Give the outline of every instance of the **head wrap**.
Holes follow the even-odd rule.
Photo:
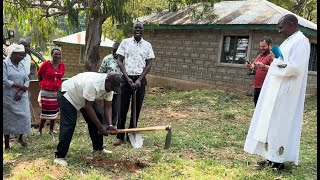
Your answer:
[[[7,52],[7,57],[11,57],[11,54],[14,52],[25,52],[25,49],[23,45],[13,44],[12,44],[8,47]]]

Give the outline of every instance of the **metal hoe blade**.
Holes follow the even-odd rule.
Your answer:
[[[128,135],[131,145],[136,149],[141,148],[143,144],[143,139],[141,135],[142,134],[136,133],[128,133]]]
[[[168,149],[170,147],[171,143],[171,127],[170,127],[166,129],[168,131],[166,137],[164,149]]]
[[[136,132],[131,132],[133,133],[128,133],[128,135],[130,142],[133,147],[137,149],[142,147],[143,143],[143,139],[141,135],[142,134],[140,134]],[[133,128],[136,128],[136,93],[137,89],[135,89],[133,90],[132,103],[131,101],[132,105],[133,122]]]

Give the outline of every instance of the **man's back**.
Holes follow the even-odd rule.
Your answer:
[[[90,101],[94,101],[96,99],[101,98],[106,95],[109,97],[110,94],[111,96],[111,101],[112,99],[112,92],[108,93],[106,92],[105,87],[105,81],[107,77],[107,74],[103,73],[91,72],[84,72],[70,78],[62,83],[61,92],[66,91],[65,95],[64,95],[69,102],[78,110],[83,107],[84,107],[85,103],[85,99]]]

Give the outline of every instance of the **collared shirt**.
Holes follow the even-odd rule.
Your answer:
[[[122,74],[122,73],[119,67],[116,59],[114,59],[113,54],[110,54],[104,57],[100,67],[98,71],[99,72],[104,73],[108,73],[112,71],[115,71]]]
[[[255,67],[256,74],[255,74],[253,83],[253,87],[256,88],[261,88],[262,86],[268,71],[268,69],[267,68],[259,67]],[[253,63],[261,62],[266,65],[270,66],[270,65],[272,61],[270,59],[271,55],[270,51],[268,54],[259,54],[256,59],[255,59]]]
[[[120,55],[124,56],[124,66],[128,75],[141,75],[146,65],[146,60],[149,59],[155,58],[155,57],[151,44],[143,39],[143,38],[138,42],[132,37],[130,38],[124,39],[120,44],[116,53]]]
[[[96,100],[101,100],[112,101],[113,93],[113,91],[107,92],[105,89],[105,81],[107,77],[107,74],[103,73],[91,72],[84,72],[70,78],[62,83],[61,92],[67,91],[64,95],[64,97],[78,110],[79,110],[83,107],[85,107],[85,100],[92,101]]]
[[[28,54],[25,55],[27,56],[23,57],[25,58],[21,60],[21,62],[24,66],[26,70],[28,76],[29,75],[30,75],[31,60],[31,56]]]

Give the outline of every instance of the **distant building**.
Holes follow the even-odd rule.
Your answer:
[[[265,0],[249,0],[245,1],[224,1],[215,3],[213,10],[205,7],[200,3],[175,12],[166,11],[138,18],[145,23],[145,29],[144,38],[152,44],[156,57],[151,71],[148,76],[150,85],[157,84],[161,86],[183,86],[181,82],[191,83],[195,82],[203,85],[207,85],[243,91],[247,91],[251,89],[252,77],[247,75],[247,70],[244,65],[245,61],[252,62],[259,52],[259,41],[264,36],[271,36],[275,44],[281,44],[283,39],[278,32],[278,28],[277,23],[282,16],[291,12]],[[299,28],[310,40],[311,51],[307,89],[307,93],[312,94],[316,94],[317,88],[317,24],[311,22],[297,15],[299,23]]]

